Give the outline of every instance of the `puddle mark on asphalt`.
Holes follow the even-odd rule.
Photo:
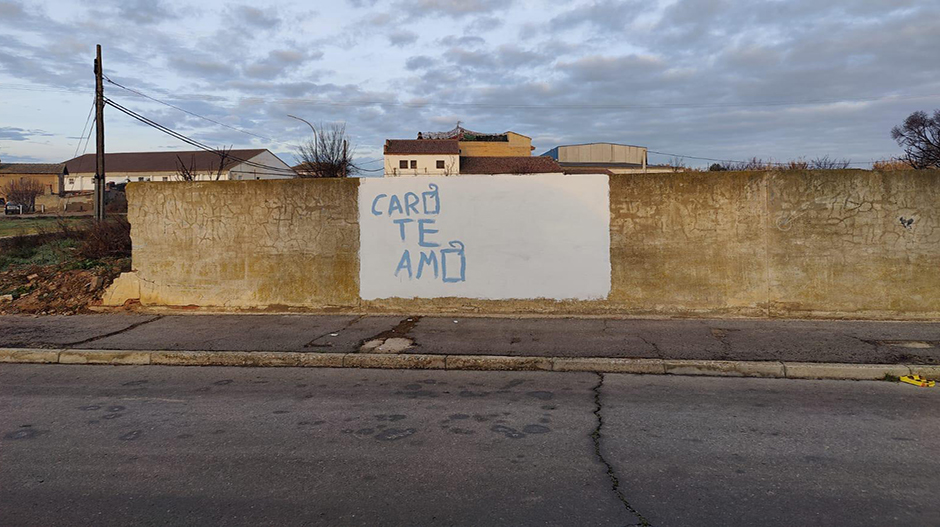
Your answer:
[[[2,437],[6,440],[23,440],[34,439],[47,432],[41,431],[30,427],[26,427],[18,430],[7,433]]]
[[[532,391],[525,394],[534,398],[545,401],[551,400],[554,396],[553,392],[547,391]]]
[[[501,434],[510,439],[520,439],[525,437],[525,434],[505,425],[495,425],[489,429],[492,431]]]
[[[126,441],[132,441],[138,439],[142,434],[142,430],[134,430],[123,435],[119,437],[119,440]]]
[[[401,420],[406,418],[408,416],[401,414],[390,414],[392,415],[379,414],[374,417],[379,421],[389,421],[393,422]]]
[[[374,438],[380,441],[396,441],[413,435],[418,432],[416,429],[412,428],[403,429],[389,428],[375,435]]]

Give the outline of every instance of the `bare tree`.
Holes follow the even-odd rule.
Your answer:
[[[443,175],[446,176],[457,175],[457,167],[458,161],[451,160],[446,163]]]
[[[810,167],[811,163],[806,161],[804,157],[800,157],[800,158],[793,160],[788,161],[788,162],[780,167],[786,170],[805,170]]]
[[[809,168],[817,170],[823,170],[846,169],[850,167],[851,163],[849,159],[832,159],[827,155],[815,158],[809,163]]]
[[[910,164],[914,169],[940,168],[940,109],[936,109],[931,117],[924,111],[917,111],[908,116],[901,126],[895,126],[891,132],[891,136],[905,152],[904,160]]]
[[[224,170],[229,157],[231,156],[231,151],[233,147],[229,146],[230,147],[223,147],[216,150],[216,153],[219,157],[218,165],[215,176],[216,181],[220,180]]]
[[[359,168],[353,161],[352,153],[346,133],[345,123],[332,123],[328,125],[321,124],[317,126],[297,117],[289,116],[307,123],[311,127],[312,137],[296,146],[296,157],[300,166],[298,170],[300,177],[307,178],[332,177],[347,177],[358,172]]]
[[[684,171],[686,167],[685,166],[685,162],[683,157],[673,156],[668,163],[667,166],[671,167],[673,172],[677,172]]]
[[[195,154],[191,154],[188,166],[178,154],[177,157],[177,166],[176,179],[184,181],[197,181],[198,172],[195,166]],[[216,167],[214,176],[216,181],[220,180],[226,166],[226,164],[231,154],[232,147],[223,147],[214,151],[219,157],[217,164],[212,165]],[[211,176],[212,168],[207,166],[206,176]]]
[[[196,179],[195,160],[195,154],[192,154],[190,160],[188,167],[179,155],[177,155],[177,166],[176,179],[183,181],[193,181]]]
[[[33,179],[22,179],[11,181],[3,187],[2,192],[5,195],[8,202],[23,205],[26,210],[34,210],[36,198],[44,193],[45,189],[44,185],[38,181]]]

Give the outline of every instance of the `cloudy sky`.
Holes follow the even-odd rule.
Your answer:
[[[308,129],[288,113],[316,122],[343,121],[366,168],[377,168],[384,138],[413,138],[418,131],[450,130],[459,119],[465,127],[482,132],[515,131],[532,137],[537,155],[558,144],[603,141],[642,145],[656,151],[720,159],[771,158],[777,160],[828,155],[860,163],[900,154],[888,131],[914,110],[940,108],[940,0],[839,0],[733,1],[709,0],[542,2],[525,0],[345,0],[292,2],[238,1],[102,0],[95,3],[33,0],[0,0],[0,159],[7,161],[62,161],[85,149],[80,136],[92,102],[94,45],[103,44],[105,73],[115,82],[228,126],[221,126],[106,84],[106,96],[160,123],[212,146],[267,147],[291,163],[293,146]],[[105,115],[109,152],[188,148],[183,144],[110,108]],[[669,156],[651,155],[651,162],[665,162]],[[686,158],[690,166],[707,162]]]

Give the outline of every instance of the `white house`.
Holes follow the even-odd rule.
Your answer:
[[[106,153],[105,158],[106,183],[120,184],[135,181],[181,181],[181,172],[190,171],[198,181],[230,180],[280,179],[298,177],[292,168],[266,149],[229,150],[224,160],[219,154],[203,150],[193,151],[140,152],[128,153]],[[96,170],[96,154],[87,154],[65,162],[67,172],[63,187],[66,192],[90,191],[94,189],[94,177]]]
[[[400,140],[393,139],[386,140],[384,148],[385,177],[439,175],[455,175],[460,173],[460,149],[458,140],[438,140],[434,139],[408,140]]]

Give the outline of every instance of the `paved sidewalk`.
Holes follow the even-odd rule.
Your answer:
[[[584,318],[501,318],[323,315],[197,315],[97,314],[72,316],[0,316],[0,348],[31,348],[129,350],[285,351],[319,353],[358,353],[367,342],[403,345],[402,353],[432,355],[500,355],[520,357],[595,357],[753,361],[792,361],[807,362],[940,365],[940,322],[898,322],[712,319],[636,320]]]

